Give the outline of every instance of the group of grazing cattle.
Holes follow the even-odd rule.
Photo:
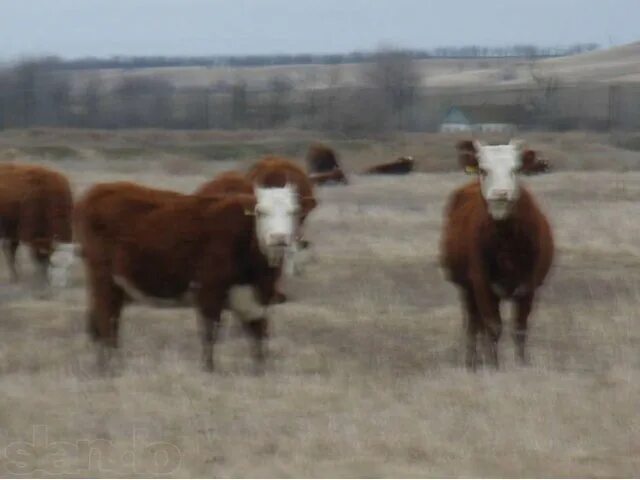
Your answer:
[[[74,205],[68,180],[62,174],[40,167],[15,164],[0,167],[0,232],[13,280],[18,276],[14,265],[16,248],[21,242],[30,248],[42,281],[46,279],[47,267],[62,277],[75,253],[84,260],[89,297],[87,331],[98,346],[98,361],[104,368],[118,342],[119,319],[124,306],[130,302],[142,302],[158,306],[195,306],[202,332],[204,368],[214,370],[213,350],[220,326],[222,310],[232,310],[252,340],[255,369],[263,372],[266,353],[265,341],[269,332],[267,306],[287,300],[277,284],[284,269],[294,274],[300,253],[308,247],[303,230],[306,218],[317,205],[310,176],[290,160],[269,155],[245,172],[231,171],[223,173],[190,194],[151,188],[128,182],[96,183]],[[454,191],[446,208],[440,261],[449,279],[459,287],[467,313],[467,366],[475,370],[477,334],[482,332],[487,341],[490,362],[497,367],[501,323],[499,302],[510,298],[516,303],[515,340],[519,357],[524,362],[527,322],[536,290],[542,283],[552,263],[553,243],[550,226],[528,190],[521,185],[516,174],[527,169],[520,143],[512,142],[507,145],[489,146],[473,141],[473,158],[465,158],[465,169],[478,173],[476,180]],[[307,158],[328,171],[342,171],[331,148],[313,145]]]

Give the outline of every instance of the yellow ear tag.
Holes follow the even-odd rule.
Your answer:
[[[474,166],[469,166],[465,167],[465,173],[468,174],[477,174],[478,172],[478,167]]]
[[[245,209],[244,212],[245,215],[248,216],[255,216],[255,212],[251,210]]]

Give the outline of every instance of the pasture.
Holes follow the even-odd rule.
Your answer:
[[[218,372],[210,376],[200,368],[200,344],[195,313],[190,309],[125,308],[122,320],[120,364],[112,376],[96,376],[94,353],[85,332],[85,291],[82,264],[75,265],[71,287],[45,299],[34,298],[25,282],[9,286],[5,259],[0,260],[0,470],[2,476],[291,476],[508,476],[634,476],[640,471],[640,322],[640,172],[577,171],[569,151],[563,171],[524,179],[553,223],[557,249],[556,261],[531,317],[529,342],[531,366],[521,368],[515,361],[508,319],[500,345],[501,370],[469,373],[463,367],[462,309],[454,286],[444,281],[436,263],[444,203],[451,189],[469,180],[463,173],[424,171],[403,178],[352,176],[352,186],[318,188],[320,204],[308,219],[308,236],[314,244],[316,258],[302,277],[287,279],[285,289],[292,301],[273,307],[269,367],[265,377],[252,376],[249,343],[229,317],[216,350]],[[68,175],[77,194],[95,182],[122,179],[188,192],[235,162],[187,161],[188,168],[175,168],[172,159],[113,162],[106,158],[69,159],[54,163]],[[606,146],[592,150],[593,163],[615,151]],[[453,138],[437,140],[450,146],[445,159],[454,164]],[[19,266],[26,277],[32,268],[24,251]],[[559,146],[571,144],[573,136],[552,139]],[[628,153],[628,168],[638,165],[637,154]],[[414,153],[402,146],[397,155]]]

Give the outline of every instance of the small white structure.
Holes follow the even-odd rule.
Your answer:
[[[454,133],[459,132],[496,133],[502,133],[511,135],[517,131],[519,125],[523,123],[525,118],[526,112],[523,107],[516,105],[477,105],[475,106],[454,106],[449,109],[440,126],[440,132]]]

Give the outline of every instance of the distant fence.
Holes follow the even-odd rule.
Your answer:
[[[582,129],[609,130],[613,129],[634,130],[640,129],[640,84],[565,84],[546,91],[530,87],[508,89],[503,87],[476,89],[465,91],[450,89],[434,89],[423,92],[419,104],[415,104],[411,112],[413,127],[424,130],[436,130],[449,108],[456,105],[522,105],[531,109],[531,115],[523,125],[524,128],[557,130]]]
[[[89,85],[85,90],[72,92],[64,83],[18,89],[0,88],[0,129],[40,126],[63,126],[116,129],[122,128],[232,129],[237,128],[272,128],[290,126],[361,135],[392,129],[412,131],[436,131],[448,109],[455,105],[523,105],[529,108],[530,116],[521,124],[523,128],[556,130],[579,129],[612,130],[640,130],[640,84],[564,84],[551,88],[511,88],[499,87],[468,90],[436,88],[417,91],[405,111],[392,115],[375,92],[364,87],[356,87],[301,91],[287,85],[277,86],[268,91],[253,91],[232,86],[223,90],[211,88],[182,90],[162,85],[157,88],[135,88],[119,91],[92,91]]]

